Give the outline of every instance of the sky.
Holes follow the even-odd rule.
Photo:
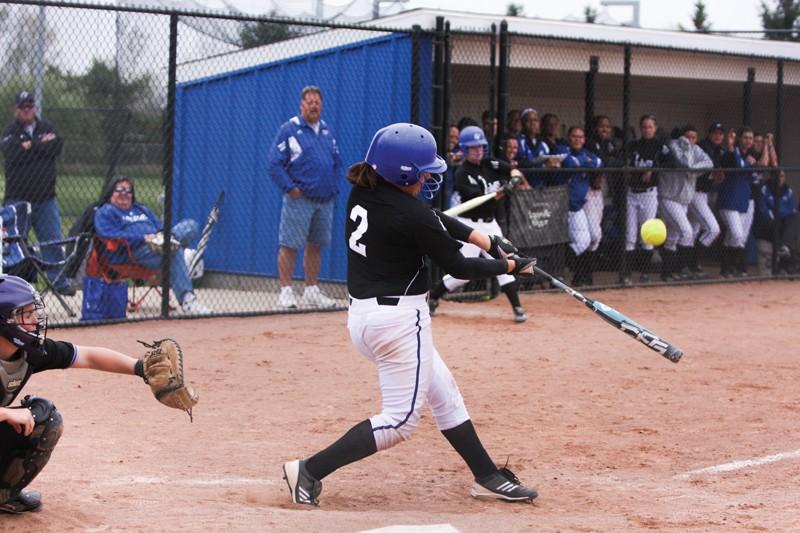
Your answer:
[[[522,5],[524,16],[560,20],[569,17],[582,20],[585,7],[589,5],[601,12],[605,10],[614,19],[624,23],[632,18],[632,8],[620,6],[603,7],[600,0],[513,0],[517,4]],[[760,30],[760,0],[704,0],[712,29],[725,30]],[[640,0],[640,23],[642,27],[660,29],[677,29],[679,24],[691,27],[691,18],[696,0]],[[488,2],[484,0],[409,0],[402,4],[381,3],[382,12],[394,13],[402,9],[427,8],[493,14],[505,14],[507,5],[513,1]],[[195,0],[200,4],[216,7],[227,3],[244,12],[263,14],[277,8],[287,15],[304,14],[311,16],[315,11],[316,0]],[[324,16],[330,16],[348,6],[351,13],[371,13],[372,0],[328,0],[325,4]]]

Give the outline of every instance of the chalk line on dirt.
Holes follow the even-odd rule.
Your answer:
[[[159,477],[137,476],[127,476],[108,480],[92,482],[92,485],[99,486],[121,486],[138,484],[141,485],[159,485],[204,486],[233,486],[274,485],[275,481],[270,479],[248,478],[191,478],[179,479]]]
[[[780,461],[800,458],[800,449],[795,451],[785,452],[749,459],[736,461],[690,471],[674,476],[677,478],[686,478],[697,475],[719,473],[732,471],[759,466]]]

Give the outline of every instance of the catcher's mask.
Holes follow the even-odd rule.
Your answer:
[[[25,351],[35,351],[41,348],[46,337],[47,323],[47,317],[44,303],[37,291],[26,281],[16,276],[6,275],[0,275],[0,335],[13,343],[16,347]]]
[[[413,185],[418,182],[424,173],[430,176],[422,183],[422,193],[428,199],[432,199],[441,186],[442,180],[441,174],[447,170],[447,164],[437,153],[437,146],[433,135],[425,129],[417,125],[408,123],[394,123],[379,130],[375,134],[368,149],[365,160],[382,178],[396,185],[403,186]]]

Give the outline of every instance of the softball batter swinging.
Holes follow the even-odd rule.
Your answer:
[[[507,468],[498,469],[484,448],[472,424],[455,380],[434,346],[427,297],[430,282],[425,255],[458,279],[485,278],[505,273],[532,276],[535,259],[507,255],[514,247],[500,237],[487,235],[445,215],[430,210],[416,198],[421,191],[431,198],[438,189],[447,163],[436,154],[436,142],[430,132],[414,124],[400,123],[385,127],[375,134],[364,161],[349,168],[348,179],[353,185],[347,205],[348,285],[350,296],[348,327],[353,343],[360,352],[377,365],[382,394],[382,412],[355,425],[329,447],[305,459],[286,462],[282,468],[294,503],[317,505],[322,488],[321,480],[336,470],[410,438],[419,421],[422,408],[429,403],[439,430],[467,463],[475,479],[471,492],[472,496],[531,502],[538,494],[526,486]],[[477,245],[499,259],[465,258],[460,252],[459,240]]]

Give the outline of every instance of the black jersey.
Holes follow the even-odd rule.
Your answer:
[[[656,137],[652,139],[639,139],[628,144],[629,165],[638,168],[657,168],[674,167],[674,157],[669,147]],[[649,182],[644,182],[642,179],[644,172],[638,172],[632,174],[629,181],[629,186],[632,192],[643,192],[652,187],[657,186],[658,182],[658,173],[654,172]]]
[[[0,399],[0,406],[4,407],[10,405],[21,391],[32,374],[47,370],[68,368],[73,364],[77,353],[77,347],[70,343],[46,339],[41,355],[25,355],[21,349],[9,360],[0,360],[0,383],[2,387]]]
[[[596,138],[592,138],[586,144],[586,149],[598,156],[603,162],[604,167],[608,168],[623,167],[623,155],[612,139],[600,140]],[[614,191],[620,184],[622,173],[604,172],[604,174],[596,173],[590,175],[590,181],[593,189],[600,189],[602,174],[607,176],[609,185]]]
[[[445,215],[437,214],[420,201],[381,179],[375,190],[353,185],[347,204],[345,231],[345,241],[348,247],[348,290],[352,297],[362,299],[384,296],[418,295],[426,293],[430,287],[429,273],[424,256],[429,257],[447,272],[462,279],[496,276],[506,271],[506,261],[463,257],[460,252],[461,244],[449,234],[442,219],[446,217],[449,223],[464,227],[460,234],[463,239],[472,230]]]
[[[454,178],[454,188],[459,193],[462,202],[488,193],[497,191],[510,180],[512,167],[506,162],[492,158],[482,160],[478,165],[465,160],[456,171]],[[480,219],[493,218],[499,216],[498,209],[503,201],[491,200],[460,215],[465,218]]]
[[[715,168],[722,168],[722,160],[726,150],[722,145],[714,145],[709,138],[707,138],[697,143],[706,153],[712,161]],[[699,176],[696,181],[696,191],[709,193],[713,187],[713,183],[710,171]]]

